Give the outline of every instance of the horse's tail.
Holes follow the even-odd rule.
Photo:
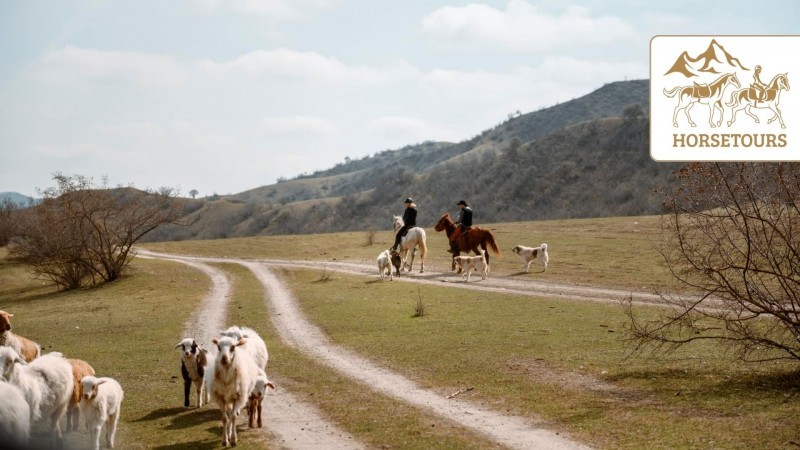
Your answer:
[[[663,91],[664,95],[665,95],[671,98],[675,96],[682,88],[683,90],[683,86],[677,86],[671,90],[667,91],[665,88]]]
[[[428,250],[427,248],[426,239],[426,234],[425,230],[420,227],[419,229],[420,231],[420,240],[419,238],[418,243],[420,250],[420,256],[423,262],[423,264]]]
[[[486,239],[492,250],[496,256],[500,256],[500,251],[493,235],[489,230],[486,231],[487,239]]]
[[[731,107],[735,107],[739,105],[739,96],[742,91],[743,90],[738,90],[740,91],[736,91],[732,92],[730,101],[726,103],[726,106]]]

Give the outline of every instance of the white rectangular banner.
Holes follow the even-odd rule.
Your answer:
[[[800,161],[800,92],[790,91],[790,78],[800,75],[800,36],[736,36],[655,36],[650,43],[650,79],[651,123],[650,144],[651,158],[659,161]]]

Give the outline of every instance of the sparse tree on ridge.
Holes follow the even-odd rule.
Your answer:
[[[678,184],[665,193],[666,212],[663,222],[663,255],[670,271],[684,289],[682,295],[661,296],[672,308],[664,311],[658,320],[646,320],[637,315],[630,301],[625,307],[630,319],[628,336],[636,351],[670,352],[683,345],[698,341],[711,340],[726,344],[743,360],[760,361],[783,359],[800,359],[800,164],[794,163],[693,163],[676,172]]]
[[[189,193],[191,196],[194,200],[199,193],[196,189],[192,189]]]
[[[160,225],[168,223],[178,223],[182,210],[175,201],[172,188],[162,188],[157,192],[140,191],[132,188],[108,189],[105,183],[101,186],[94,185],[92,179],[78,175],[68,177],[58,173],[53,176],[57,185],[40,192],[44,200],[40,204],[21,212],[18,217],[20,224],[12,241],[11,254],[19,260],[32,266],[36,273],[50,279],[63,289],[72,289],[118,279],[134,255],[132,246],[145,235]]]

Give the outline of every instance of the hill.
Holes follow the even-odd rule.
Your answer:
[[[665,182],[665,176],[677,167],[673,164],[655,163],[649,158],[649,120],[642,115],[649,107],[649,84],[646,79],[609,84],[583,97],[537,111],[513,117],[461,143],[428,142],[341,163],[332,168],[215,200],[192,204],[190,217],[196,221],[188,228],[166,227],[149,236],[151,240],[203,239],[274,234],[296,234],[389,228],[391,215],[402,213],[402,198],[414,197],[420,208],[419,224],[431,227],[443,212],[457,210],[454,203],[465,198],[476,210],[475,223],[485,222],[648,214],[659,212],[659,201],[651,195],[654,185]]]
[[[5,201],[9,201],[14,204],[18,206],[27,206],[36,201],[35,199],[16,192],[0,192],[0,204],[4,203]]]

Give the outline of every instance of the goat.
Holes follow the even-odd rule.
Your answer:
[[[184,382],[184,407],[188,408],[190,405],[190,395],[191,385],[194,384],[196,389],[197,403],[198,408],[202,407],[205,396],[204,394],[205,374],[207,363],[207,350],[201,348],[194,339],[189,338],[185,338],[174,348],[181,348],[181,372]]]
[[[90,442],[95,450],[99,450],[99,442],[102,426],[106,424],[106,443],[109,448],[113,448],[117,424],[120,416],[121,405],[124,395],[122,388],[116,380],[107,377],[99,378],[90,375],[82,378],[81,383],[83,392],[80,404],[80,408],[85,418],[90,434]]]
[[[213,368],[214,373],[211,388],[211,398],[219,407],[222,413],[222,420],[223,436],[222,445],[226,447],[230,444],[236,446],[237,436],[235,419],[239,412],[246,404],[249,396],[255,386],[255,381],[259,374],[258,369],[250,352],[241,350],[237,351],[237,347],[245,346],[247,339],[243,338],[236,341],[227,335],[211,341],[217,346],[218,353]]]
[[[79,405],[82,394],[81,381],[84,376],[91,375],[95,375],[95,370],[85,361],[78,359],[67,359],[71,365],[74,385],[72,395],[69,402],[67,413],[67,425],[64,432],[68,433],[71,431],[77,431],[80,415],[80,410]]]
[[[25,398],[21,390],[16,386],[8,382],[0,380],[0,441],[4,448],[21,449],[29,448],[29,443],[31,423],[30,407]]]
[[[11,347],[1,346],[0,351],[0,374],[6,380],[18,387],[23,394],[30,408],[30,418],[32,424],[41,419],[50,419],[50,430],[54,447],[58,446],[62,438],[60,419],[65,415],[74,386],[71,364],[59,353],[55,352],[40,356],[30,363],[25,362]]]
[[[5,345],[14,349],[26,362],[30,362],[41,354],[41,349],[39,344],[24,337],[11,332],[12,328],[10,318],[15,316],[5,311],[0,311],[0,345]]]

